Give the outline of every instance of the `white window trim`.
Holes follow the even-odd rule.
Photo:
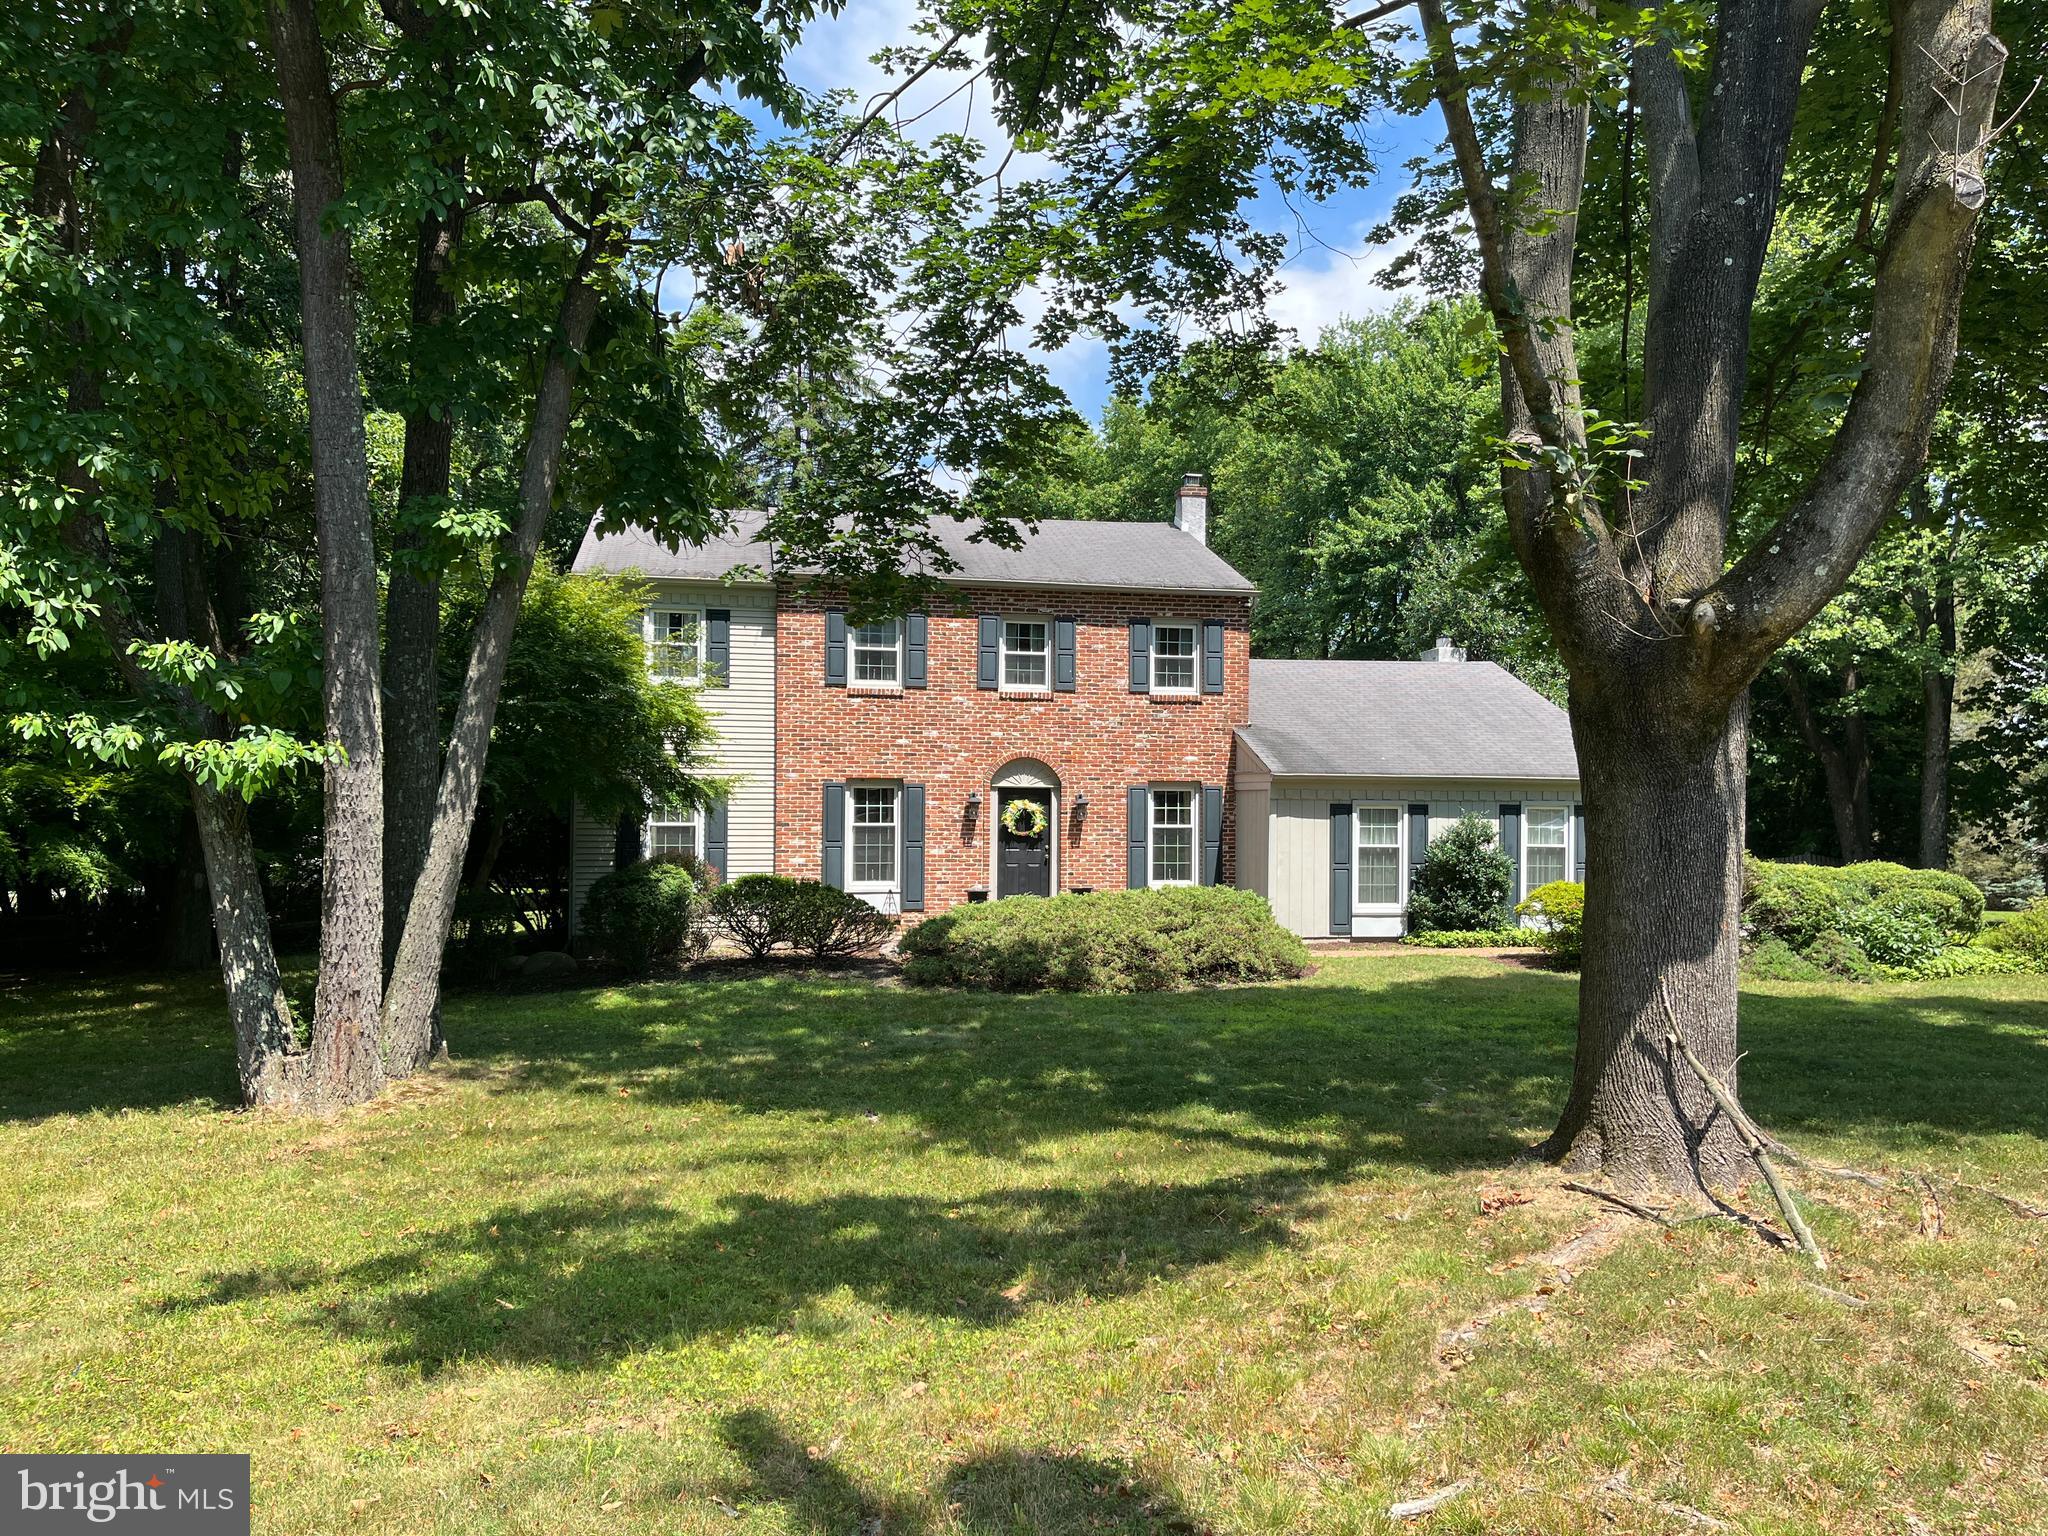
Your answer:
[[[658,827],[687,827],[692,829],[692,853],[699,858],[703,858],[704,816],[702,810],[692,809],[679,816],[664,816],[661,807],[655,807],[645,820],[642,830],[642,843],[643,857],[650,858],[656,856],[654,831]]]
[[[1151,620],[1151,642],[1147,657],[1149,691],[1153,694],[1172,697],[1198,695],[1201,689],[1204,660],[1202,647],[1203,627],[1199,621],[1176,618],[1155,618]],[[1191,662],[1191,680],[1187,686],[1166,686],[1159,681],[1159,666],[1160,660],[1159,635],[1163,628],[1187,629],[1192,635]]]
[[[1573,874],[1572,851],[1573,822],[1570,805],[1555,803],[1540,803],[1523,806],[1519,843],[1519,887],[1525,897],[1542,882],[1533,882],[1529,873],[1529,856],[1533,845],[1530,837],[1532,813],[1536,811],[1549,811],[1561,813],[1565,837],[1562,844],[1544,846],[1558,848],[1563,856],[1560,880],[1571,881]]]
[[[907,626],[902,618],[883,621],[894,625],[896,633],[894,649],[895,675],[890,679],[864,679],[859,676],[859,653],[864,650],[873,653],[884,651],[885,647],[859,644],[858,637],[862,625],[848,624],[848,684],[855,689],[900,690],[905,686]]]
[[[1405,846],[1406,815],[1402,804],[1394,802],[1354,801],[1350,822],[1353,914],[1361,916],[1385,916],[1405,913],[1408,896],[1408,863]],[[1396,837],[1393,847],[1396,876],[1397,899],[1392,903],[1367,903],[1359,900],[1360,847],[1360,812],[1367,810],[1394,810]]]
[[[1148,888],[1168,888],[1199,885],[1204,851],[1202,819],[1203,813],[1203,798],[1201,785],[1189,782],[1163,782],[1148,786],[1147,803],[1146,875]],[[1160,829],[1156,817],[1156,795],[1163,790],[1186,792],[1189,796],[1190,818],[1188,825],[1190,836],[1190,878],[1185,880],[1165,880],[1157,877],[1157,835]]]
[[[903,785],[893,780],[848,781],[845,789],[846,797],[844,859],[847,892],[872,900],[877,897],[900,897],[903,866]],[[856,848],[855,791],[886,789],[893,795],[893,878],[887,881],[864,881],[855,878]],[[885,910],[895,911],[895,906],[886,906]]]
[[[642,614],[642,633],[644,652],[650,673],[665,681],[673,682],[683,686],[700,686],[704,680],[706,660],[705,653],[707,626],[704,609],[689,604],[657,601],[647,605]],[[696,654],[694,672],[687,676],[665,677],[655,668],[656,647],[655,614],[683,614],[692,618],[696,629]]]
[[[997,683],[999,692],[1018,693],[1050,693],[1052,688],[1056,641],[1054,620],[1049,616],[1033,613],[1002,614],[999,622]],[[1042,653],[1045,664],[1045,682],[1037,684],[1009,682],[1008,661],[1012,655],[1041,654],[1011,650],[1008,631],[1010,624],[1036,624],[1044,626],[1045,647]]]

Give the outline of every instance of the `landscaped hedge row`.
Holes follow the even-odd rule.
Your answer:
[[[717,889],[709,905],[713,918],[749,955],[759,958],[784,947],[817,958],[845,957],[880,945],[895,928],[895,919],[859,897],[821,882],[767,874],[744,876]]]
[[[1539,942],[1538,934],[1516,926],[1478,929],[1433,929],[1410,933],[1399,940],[1403,945],[1432,949],[1492,948],[1529,946]]]
[[[1280,926],[1262,896],[1226,887],[1184,887],[1007,900],[966,906],[919,923],[904,935],[905,975],[912,983],[1018,991],[1131,992],[1200,984],[1262,981],[1298,975],[1307,967],[1308,954],[1300,939]]]
[[[2025,951],[1973,945],[1983,925],[1984,896],[1969,880],[1944,871],[1915,869],[1881,860],[1836,867],[1778,863],[1745,857],[1743,913],[1746,971],[1759,978],[1785,980],[1847,979],[1852,981],[2003,973],[2035,966]]]
[[[817,958],[845,957],[878,947],[893,932],[896,920],[860,898],[820,882],[757,874],[720,885],[715,872],[689,856],[667,855],[613,872],[594,883],[582,909],[582,935],[593,953],[641,976],[663,964],[685,963],[701,956],[719,930],[728,934],[755,958],[782,948]]]

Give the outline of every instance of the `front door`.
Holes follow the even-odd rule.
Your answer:
[[[1051,895],[1053,825],[1051,791],[1042,789],[1008,789],[997,791],[998,878],[996,895],[1000,898],[1016,895]],[[1037,816],[1022,810],[1013,813],[1010,806],[1017,802],[1027,802],[1037,807]]]

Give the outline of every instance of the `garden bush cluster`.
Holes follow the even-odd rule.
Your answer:
[[[644,975],[659,965],[694,958],[702,952],[708,937],[703,919],[703,901],[697,881],[683,862],[665,859],[635,863],[596,880],[586,898],[581,917],[582,934],[592,951],[636,975]]]
[[[1538,935],[1532,931],[1515,926],[1497,928],[1477,929],[1435,929],[1407,934],[1399,942],[1413,947],[1439,949],[1520,947],[1538,943]]]
[[[1518,915],[1534,920],[1535,926],[1530,935],[1561,965],[1576,967],[1582,960],[1585,887],[1581,882],[1567,880],[1550,882],[1536,887],[1515,909]]]
[[[1983,926],[1984,896],[1969,880],[1945,871],[1915,869],[1882,860],[1836,867],[1777,863],[1745,857],[1743,915],[1746,948],[1745,967],[1752,976],[1782,980],[1844,979],[1853,981],[1995,973],[2031,968],[2025,957],[1971,944]]]
[[[1226,887],[1185,887],[1015,899],[966,906],[919,923],[903,937],[906,977],[915,984],[960,986],[1009,991],[1131,992],[1200,984],[1264,981],[1299,975],[1309,962],[1302,940],[1280,926],[1262,896]]]
[[[1480,815],[1465,815],[1431,841],[1411,883],[1408,911],[1411,934],[1439,931],[1497,931],[1513,927],[1510,898],[1514,862],[1499,846],[1494,824]]]
[[[781,947],[817,958],[847,957],[879,946],[893,931],[896,920],[859,897],[820,882],[759,873],[739,878],[719,888],[710,899],[711,916],[750,956],[761,959]]]

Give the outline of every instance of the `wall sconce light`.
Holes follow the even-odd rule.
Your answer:
[[[1087,794],[1084,792],[1077,795],[1074,801],[1074,809],[1077,814],[1085,816],[1090,804]]]
[[[979,789],[971,792],[967,799],[967,808],[970,814],[978,814],[983,802],[983,796]]]

